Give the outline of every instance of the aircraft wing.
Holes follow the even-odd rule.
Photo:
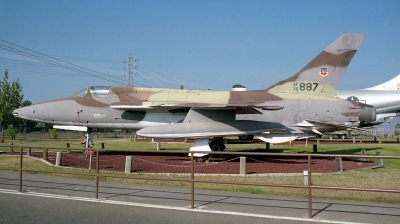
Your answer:
[[[191,108],[188,112],[183,122],[174,124],[161,125],[153,127],[149,127],[139,130],[136,134],[147,137],[170,138],[197,138],[220,137],[228,136],[249,135],[279,130],[285,132],[290,133],[282,123],[273,122],[246,120],[236,120],[237,110],[248,110],[248,113],[261,113],[257,109],[249,107],[245,108],[241,107],[231,107],[231,110],[221,110],[214,107],[212,108]]]

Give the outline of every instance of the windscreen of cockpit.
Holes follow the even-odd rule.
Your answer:
[[[90,91],[91,94],[102,95],[107,95],[111,87],[112,86],[91,86],[93,87],[89,87]],[[87,95],[88,93],[88,88],[85,88],[72,95],[70,96],[73,97],[82,97]]]

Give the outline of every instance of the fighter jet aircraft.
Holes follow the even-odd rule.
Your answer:
[[[136,133],[142,136],[156,138],[193,138],[197,139],[190,150],[210,151],[209,138],[218,137],[248,135],[257,135],[259,139],[272,143],[289,141],[313,134],[321,135],[325,132],[354,127],[375,120],[375,108],[359,102],[337,98],[334,90],[336,85],[364,39],[364,34],[343,34],[295,75],[263,90],[247,91],[217,91],[124,87],[89,87],[69,97],[61,99],[20,108],[13,111],[14,116],[25,119],[52,124],[58,128],[87,131],[91,128],[130,129],[141,129]],[[210,146],[217,150],[224,148],[220,142],[216,141]]]
[[[336,90],[337,97],[344,99],[354,100],[374,106],[376,109],[377,115],[375,121],[369,122],[369,124],[373,125],[377,125],[382,123],[386,120],[391,117],[397,116],[400,111],[400,74],[388,81],[373,87],[368,88],[364,89],[354,90]]]

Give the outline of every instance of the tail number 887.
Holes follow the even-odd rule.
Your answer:
[[[318,86],[318,83],[299,83],[295,82],[294,84],[293,82],[293,91],[315,91]]]

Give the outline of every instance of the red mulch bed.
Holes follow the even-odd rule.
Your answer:
[[[125,162],[126,156],[132,156],[132,172],[155,173],[190,173],[191,169],[190,157],[185,154],[155,154],[135,153],[108,152],[99,154],[99,166],[100,170],[118,171],[125,172]],[[307,157],[288,157],[276,155],[277,156],[246,156],[246,174],[281,173],[301,173],[308,168]],[[240,160],[238,156],[229,156],[219,157],[215,155],[208,162],[195,162],[195,173],[210,174],[240,174]],[[63,153],[61,166],[88,169],[89,165],[90,157],[80,153]],[[312,160],[312,173],[319,173],[336,172],[336,163],[334,158],[316,158]],[[377,165],[371,161],[351,160],[344,158],[342,164],[345,171],[370,167]],[[55,165],[56,153],[48,153],[48,161]],[[39,158],[43,158],[43,152],[32,152],[31,156]],[[94,155],[92,159],[92,169],[96,168],[96,156]],[[1,155],[19,155],[19,152],[10,153],[8,152]]]

